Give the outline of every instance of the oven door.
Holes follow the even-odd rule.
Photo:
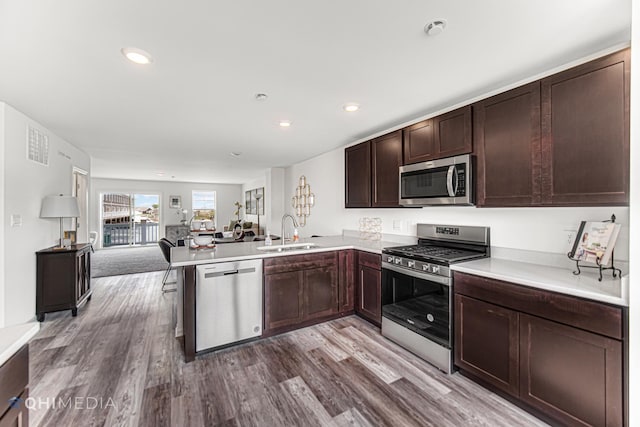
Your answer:
[[[429,276],[422,273],[383,263],[382,272],[382,316],[387,318],[451,350],[451,315],[450,305],[451,291],[451,278],[438,276]]]

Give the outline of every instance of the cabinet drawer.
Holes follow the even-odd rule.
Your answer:
[[[502,281],[461,273],[454,272],[454,290],[456,294],[461,294],[526,313],[541,317],[619,340],[623,337],[622,323],[622,308],[571,296],[537,289]]]
[[[9,400],[13,397],[20,396],[28,385],[29,373],[28,345],[25,345],[0,367],[0,415],[4,414],[9,408],[10,404]]]
[[[381,255],[362,251],[358,251],[358,264],[361,266],[365,266],[379,270],[381,269]]]
[[[328,252],[300,255],[293,255],[263,259],[263,271],[265,275],[290,271],[296,271],[332,265],[337,265],[337,251],[332,251]]]

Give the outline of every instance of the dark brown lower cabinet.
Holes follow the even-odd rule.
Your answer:
[[[515,311],[492,304],[457,294],[455,298],[455,309],[456,323],[459,327],[460,332],[455,335],[455,363],[459,366],[490,383],[496,387],[511,395],[517,396],[519,392],[518,361],[518,315]]]
[[[627,426],[624,405],[625,397],[623,381],[624,343],[625,337],[623,308],[496,280],[455,272],[454,277],[455,307],[455,364],[460,370],[489,388],[512,396],[521,406],[555,423],[580,426]]]
[[[338,290],[339,286],[338,261],[338,252],[325,252],[316,254],[296,255],[265,259],[263,264],[264,278],[264,335],[271,335],[309,325],[339,313]]]
[[[520,372],[521,376],[520,395],[521,400],[567,425],[614,426],[622,426],[622,342],[582,330],[524,314],[520,314]]]
[[[338,252],[338,258],[339,266],[338,270],[339,274],[338,298],[339,308],[340,312],[354,312],[355,282],[355,250],[343,250]]]
[[[24,403],[29,396],[28,392],[29,370],[29,353],[28,344],[26,344],[16,353],[0,367],[0,427],[20,427],[29,425],[28,414],[29,412]],[[12,407],[12,402],[15,397],[19,398]]]
[[[324,266],[303,271],[303,281],[304,285],[303,292],[304,300],[303,307],[306,320],[324,317],[334,314],[338,311],[338,273],[336,264],[332,263]]]
[[[356,298],[356,313],[377,326],[381,325],[381,255],[358,251],[357,287]]]
[[[265,317],[265,329],[274,329],[297,324],[303,321],[303,314],[302,310],[303,302],[303,284],[301,271],[289,271],[287,272],[273,273],[264,275]]]

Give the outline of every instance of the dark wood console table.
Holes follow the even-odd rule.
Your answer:
[[[45,313],[71,309],[72,316],[76,317],[78,308],[82,303],[91,299],[90,270],[91,244],[77,244],[64,249],[49,248],[36,252],[37,262],[36,312],[38,321],[44,321]]]

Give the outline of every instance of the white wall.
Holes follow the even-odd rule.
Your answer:
[[[88,155],[50,132],[42,126],[5,103],[4,108],[4,163],[4,209],[2,246],[4,251],[3,262],[4,313],[0,316],[6,325],[23,323],[35,317],[36,251],[55,245],[59,237],[59,222],[55,219],[39,219],[41,201],[45,196],[59,194],[71,195],[73,166],[90,171],[90,159]],[[43,166],[28,160],[26,156],[27,125],[34,126],[49,135],[49,166]],[[22,227],[11,227],[10,220],[12,214],[22,215]]]
[[[110,192],[136,193],[143,194],[160,194],[160,223],[159,238],[164,236],[165,225],[179,224],[182,217],[180,210],[169,207],[169,196],[176,195],[181,196],[182,209],[188,209],[187,220],[191,218],[192,212],[192,190],[216,191],[216,222],[219,230],[232,219],[234,215],[236,201],[243,203],[244,197],[241,184],[211,184],[157,181],[125,180],[92,178],[91,182],[90,213],[90,230],[100,233],[99,242],[102,243],[102,238],[100,222],[100,194]]]
[[[281,219],[286,210],[286,206],[289,205],[287,201],[288,200],[285,196],[285,168],[271,168],[268,173],[267,178],[267,187],[269,190],[270,197],[269,204],[266,205],[268,209],[268,217],[269,231],[273,234],[279,235],[281,232]]]
[[[631,220],[630,235],[630,282],[629,288],[630,298],[629,323],[630,338],[629,361],[640,361],[640,268],[639,264],[640,260],[640,49],[631,49],[632,60],[631,75],[631,173],[630,181],[631,185],[630,216]],[[640,425],[640,406],[632,404],[640,399],[640,366],[636,363],[629,363],[630,367],[629,376],[630,392],[628,401],[630,416],[628,426]],[[632,2],[632,46],[640,48],[640,7],[637,2]]]
[[[4,177],[5,169],[4,165],[5,161],[4,149],[5,145],[4,140],[4,127],[5,105],[4,103],[0,102],[0,273],[5,271],[4,249],[5,235],[4,229],[5,227],[4,203],[5,195],[4,190],[5,182]],[[5,320],[4,317],[4,293],[5,280],[3,272],[0,275],[0,328],[4,327]]]
[[[456,207],[429,207],[414,209],[344,209],[344,149],[340,148],[288,168],[286,172],[285,200],[289,200],[293,195],[300,175],[305,175],[316,198],[316,204],[311,210],[311,215],[307,220],[307,225],[299,231],[302,236],[307,237],[313,234],[324,235],[338,235],[344,228],[356,230],[359,228],[359,219],[363,217],[381,217],[383,226],[383,233],[409,235],[416,235],[416,223],[435,223],[465,225],[479,225],[491,227],[491,240],[493,246],[558,253],[566,253],[570,247],[568,236],[571,232],[566,230],[575,230],[581,220],[607,220],[613,212],[623,227],[616,248],[616,258],[628,260],[628,207],[568,208],[492,208]],[[287,205],[287,211],[293,214],[293,209]]]

